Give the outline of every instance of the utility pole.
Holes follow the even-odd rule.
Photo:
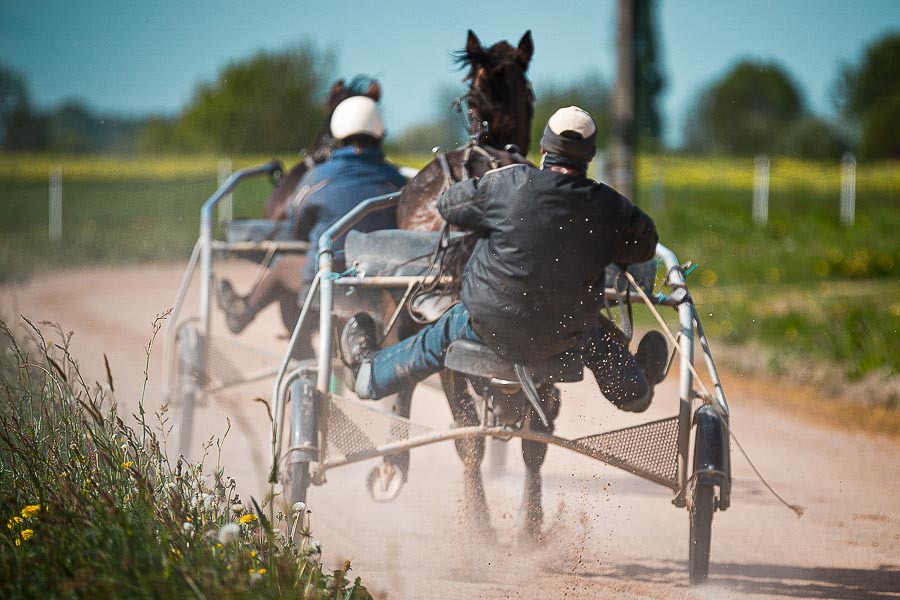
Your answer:
[[[610,159],[610,173],[612,186],[627,197],[634,200],[636,190],[634,174],[635,112],[635,57],[634,53],[635,3],[642,0],[618,0],[617,49],[617,69],[616,84],[613,97],[613,140]]]

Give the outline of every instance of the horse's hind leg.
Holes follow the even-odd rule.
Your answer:
[[[526,469],[526,474],[523,498],[523,519],[521,537],[523,541],[536,541],[540,539],[543,521],[541,468],[546,456],[547,444],[535,441],[522,439],[522,453]],[[559,390],[554,386],[546,384],[539,388],[543,409],[550,424],[546,428],[532,409],[530,416],[530,422],[532,430],[546,433],[553,433],[555,419],[559,412],[560,403]]]
[[[463,462],[464,470],[464,496],[469,512],[467,516],[471,524],[481,535],[493,540],[494,532],[491,526],[481,470],[481,464],[484,456],[485,442],[481,437],[457,439],[455,443],[457,452]],[[442,371],[440,375],[442,384],[447,397],[456,426],[470,426],[477,425],[479,421],[474,399],[469,393],[465,378],[457,373]]]

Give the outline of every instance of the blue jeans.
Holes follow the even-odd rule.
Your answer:
[[[424,328],[415,335],[396,344],[378,351],[371,359],[371,398],[380,398],[398,392],[404,384],[420,381],[440,371],[443,367],[447,349],[453,340],[462,339],[480,342],[479,338],[470,325],[468,311],[463,304],[459,302],[436,321]]]
[[[437,320],[413,336],[375,353],[363,368],[370,368],[369,387],[366,397],[375,399],[396,393],[406,384],[418,382],[440,371],[443,367],[447,349],[454,340],[461,339],[482,342],[471,326],[467,308],[460,302]],[[597,323],[585,333],[578,351],[585,367],[591,369],[603,395],[617,406],[634,402],[652,393],[652,388],[628,347],[628,341],[614,323],[599,315]]]

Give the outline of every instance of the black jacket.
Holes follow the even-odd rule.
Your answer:
[[[474,328],[484,342],[508,358],[522,363],[543,360],[573,348],[596,321],[601,302],[604,270],[611,262],[622,266],[653,258],[658,237],[653,220],[614,189],[587,178],[523,165],[514,165],[487,172],[480,180],[472,179],[453,184],[438,200],[438,210],[450,224],[483,234],[464,272],[461,294]]]

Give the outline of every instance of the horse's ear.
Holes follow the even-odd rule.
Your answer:
[[[528,30],[522,37],[519,42],[517,59],[524,68],[527,68],[533,55],[534,47],[531,30]]]
[[[331,86],[326,103],[326,105],[329,111],[333,111],[340,102],[346,98],[347,90],[343,79],[339,79]]]
[[[483,48],[481,42],[474,32],[470,29],[468,32],[466,47],[465,51],[470,58],[480,56],[483,52]]]
[[[372,79],[364,95],[370,98],[376,102],[380,101],[381,91],[380,84],[376,80]]]

